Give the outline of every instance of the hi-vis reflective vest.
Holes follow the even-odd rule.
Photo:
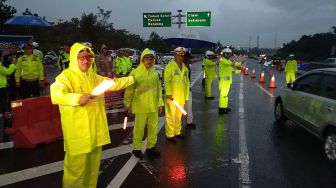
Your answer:
[[[66,52],[63,52],[63,53],[59,55],[58,62],[58,66],[60,70],[64,70],[68,68],[69,67],[70,59],[70,54]]]
[[[220,59],[219,68],[219,75],[220,79],[224,79],[226,81],[230,81],[231,84],[232,82],[232,73],[233,69],[232,67],[232,63],[229,59],[223,58]]]
[[[33,55],[23,55],[22,57],[18,58],[17,65],[16,63],[17,68],[15,74],[15,78],[16,82],[20,82],[20,78],[21,76],[23,80],[33,81],[31,80],[44,80],[44,75],[43,66],[41,61],[39,57],[32,54]]]
[[[165,95],[172,95],[173,98],[181,105],[185,104],[185,101],[189,99],[189,90],[190,84],[188,76],[188,70],[186,66],[182,63],[182,71],[174,60],[171,60],[165,68],[164,73],[164,79]]]

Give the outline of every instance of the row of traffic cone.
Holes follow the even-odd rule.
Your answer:
[[[270,83],[269,88],[276,88],[275,76],[273,73]],[[262,71],[260,75],[259,82],[260,83],[265,83],[265,75],[263,71]],[[245,75],[249,75],[249,72],[248,67],[243,67],[242,69],[242,73]],[[256,76],[255,69],[253,69],[251,77],[252,79],[256,78]]]

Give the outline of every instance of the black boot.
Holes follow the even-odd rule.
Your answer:
[[[194,129],[196,128],[196,125],[192,123],[187,124],[189,123],[186,124],[186,125],[191,128]]]
[[[150,155],[154,157],[160,157],[160,152],[154,147],[151,148],[146,150],[146,152],[149,156]]]
[[[219,114],[224,114],[225,112],[225,108],[219,108],[219,111],[218,109]]]
[[[167,136],[166,140],[172,143],[176,143],[176,139],[173,137],[168,138]]]
[[[133,150],[133,152],[132,152],[134,156],[140,159],[143,158],[143,154],[142,154],[141,150]]]

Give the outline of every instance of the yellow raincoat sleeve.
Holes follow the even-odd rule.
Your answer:
[[[134,92],[135,86],[135,84],[132,84],[130,85],[126,88],[123,101],[125,106],[126,107],[130,107],[131,105],[132,100]],[[133,77],[135,71],[132,71],[129,76],[132,76]]]
[[[67,77],[62,74],[57,77],[56,76],[56,80],[50,87],[50,91],[51,99],[53,104],[57,104],[67,106],[79,106],[79,101],[82,94],[80,93],[71,93],[68,88],[71,88],[71,83]]]
[[[164,81],[165,93],[166,97],[168,95],[172,95],[172,88],[171,83],[172,73],[173,71],[171,70],[172,68],[169,63],[164,70]]]
[[[133,84],[134,82],[134,78],[133,76],[129,76],[127,77],[115,78],[113,79],[115,83],[109,90],[111,91],[115,91],[123,89]],[[108,79],[110,78],[104,77],[102,78],[107,79]]]
[[[1,61],[0,64],[0,74],[4,75],[8,75],[12,74],[15,70],[16,69],[16,65],[14,64],[12,64],[7,68],[1,65]]]
[[[15,81],[18,82],[20,82],[20,78],[22,69],[22,63],[21,58],[19,58],[16,65],[15,77]]]

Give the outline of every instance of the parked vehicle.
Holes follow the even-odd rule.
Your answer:
[[[329,58],[325,60],[324,63],[324,64],[336,66],[336,58]]]
[[[46,64],[53,65],[57,66],[58,57],[54,51],[50,51],[44,56],[43,60],[43,64]]]
[[[173,53],[166,53],[161,59],[161,60],[164,64],[168,64],[169,61],[173,59],[174,59],[174,57]]]
[[[335,165],[336,163],[336,83],[335,85],[336,77],[336,68],[327,68],[325,69],[317,69],[306,73],[300,77],[288,88],[282,88],[280,91],[280,95],[276,98],[274,114],[275,114],[275,118],[279,125],[284,126],[284,122],[288,119],[291,120],[321,140],[323,144],[324,156],[327,160]]]

